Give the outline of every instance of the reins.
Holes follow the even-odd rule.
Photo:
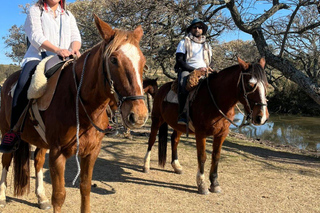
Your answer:
[[[209,93],[210,96],[212,101],[213,101],[214,104],[217,109],[221,115],[231,123],[236,126],[238,127],[232,120],[228,118],[218,106],[209,87],[209,79],[207,76],[206,80],[207,78],[207,86]]]
[[[104,130],[97,126],[90,117],[86,110],[80,95],[80,92],[82,84],[85,71],[85,67],[87,62],[88,57],[90,56],[90,52],[86,55],[82,69],[79,85],[77,83],[77,79],[75,69],[76,61],[74,61],[72,71],[73,71],[73,75],[76,91],[77,89],[76,102],[76,111],[77,129],[76,134],[77,146],[76,157],[77,167],[78,169],[77,174],[72,183],[75,185],[75,182],[79,176],[81,171],[80,164],[78,159],[79,149],[79,138],[80,126],[79,111],[79,107],[78,103],[80,102],[85,113],[88,119],[94,128],[98,131],[105,134],[108,130],[108,128],[104,129]],[[108,83],[110,87],[110,92],[112,95],[113,93],[116,100],[120,113],[121,113],[121,107],[124,101],[128,100],[132,100],[145,99],[145,97],[143,96],[121,96],[114,86],[114,83],[112,79],[110,69],[108,64],[105,59],[107,57],[103,57],[107,54],[103,53],[105,54],[102,54],[103,59],[102,60],[102,71],[105,78],[105,82],[109,82]],[[107,70],[105,70],[105,65],[107,66]]]

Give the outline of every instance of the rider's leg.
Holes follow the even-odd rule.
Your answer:
[[[190,73],[187,71],[183,71],[178,73],[178,95],[179,109],[178,124],[181,124],[186,125],[187,123],[187,116],[185,111],[184,111],[186,100],[188,95],[188,91],[186,89],[187,80]]]
[[[3,135],[0,147],[0,152],[8,153],[14,151],[19,143],[20,137],[20,131],[23,130],[19,127],[15,127],[20,118],[28,103],[27,95],[27,91],[29,87],[31,81],[31,77],[33,74],[37,65],[41,62],[35,59],[34,61],[30,61],[26,63],[24,67],[23,67],[16,86],[12,102],[12,109],[11,116],[10,131]],[[23,126],[23,121],[19,125]]]

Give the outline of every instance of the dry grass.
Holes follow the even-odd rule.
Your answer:
[[[133,132],[133,140],[129,140],[122,137],[105,138],[100,154],[95,166],[92,185],[91,200],[92,212],[137,212],[141,213],[148,212],[260,212],[320,212],[320,159],[289,150],[278,149],[250,141],[233,134],[226,141],[223,147],[222,156],[219,166],[219,181],[223,191],[219,194],[210,194],[206,196],[197,194],[196,182],[195,180],[197,169],[195,141],[193,135],[188,139],[184,137],[179,145],[179,158],[185,172],[180,175],[174,174],[169,163],[164,169],[157,166],[157,142],[151,156],[151,170],[149,174],[142,173],[143,158],[146,153],[149,127],[141,130]],[[12,198],[12,176],[10,172],[8,180],[7,205],[1,212],[43,212],[36,207],[36,198],[33,187],[30,194],[21,198]],[[80,212],[80,192],[78,186],[72,187],[72,181],[77,172],[74,157],[67,161],[66,176],[66,184],[67,196],[62,212]],[[51,197],[50,177],[48,171],[48,163],[45,163],[45,186],[47,190],[47,195]],[[212,139],[208,138],[207,147],[208,159],[206,165],[206,176],[208,180]],[[168,151],[168,162],[171,161],[171,150],[169,146]],[[31,182],[34,187],[34,171]],[[53,212],[50,210],[44,212]]]

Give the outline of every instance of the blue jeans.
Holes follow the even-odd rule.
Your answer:
[[[13,128],[18,121],[23,111],[27,105],[28,103],[27,95],[27,91],[29,87],[31,82],[31,78],[35,71],[36,67],[39,63],[41,61],[35,60],[26,63],[22,69],[15,89],[13,98],[12,103],[12,109],[11,118],[10,129],[14,129]]]
[[[183,112],[186,100],[188,95],[188,91],[186,89],[187,80],[190,73],[191,72],[185,71],[183,71],[178,73],[178,93],[179,111],[179,116],[183,114]]]

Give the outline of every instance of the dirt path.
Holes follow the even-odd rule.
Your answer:
[[[144,130],[134,133],[133,140],[129,140],[119,136],[112,138],[105,138],[100,154],[95,166],[93,177],[91,197],[92,212],[137,212],[141,213],[148,212],[262,212],[320,212],[320,158],[310,157],[300,153],[285,149],[276,149],[269,146],[240,138],[234,134],[228,137],[223,147],[222,156],[219,166],[219,181],[223,192],[219,194],[210,194],[206,196],[197,194],[195,179],[197,170],[195,142],[193,135],[188,139],[184,137],[179,145],[179,159],[185,171],[180,175],[174,174],[170,164],[167,163],[166,168],[159,168],[157,164],[157,143],[154,147],[151,160],[151,170],[149,174],[142,173],[143,158],[147,148],[147,140],[148,126]],[[35,204],[37,200],[34,191],[34,170],[32,167],[31,193],[21,198],[12,197],[13,176],[9,172],[7,196],[8,205],[0,212],[52,212],[52,209],[45,211],[39,210]],[[80,192],[78,186],[72,187],[72,181],[77,172],[75,161],[73,157],[67,161],[66,176],[66,184],[67,196],[62,212],[80,212]],[[51,194],[50,177],[48,171],[48,163],[46,162],[44,178],[48,198]],[[206,165],[206,178],[209,184],[208,176],[211,154],[212,139],[208,138],[207,147],[208,159]],[[167,162],[171,162],[171,150],[169,146]]]

